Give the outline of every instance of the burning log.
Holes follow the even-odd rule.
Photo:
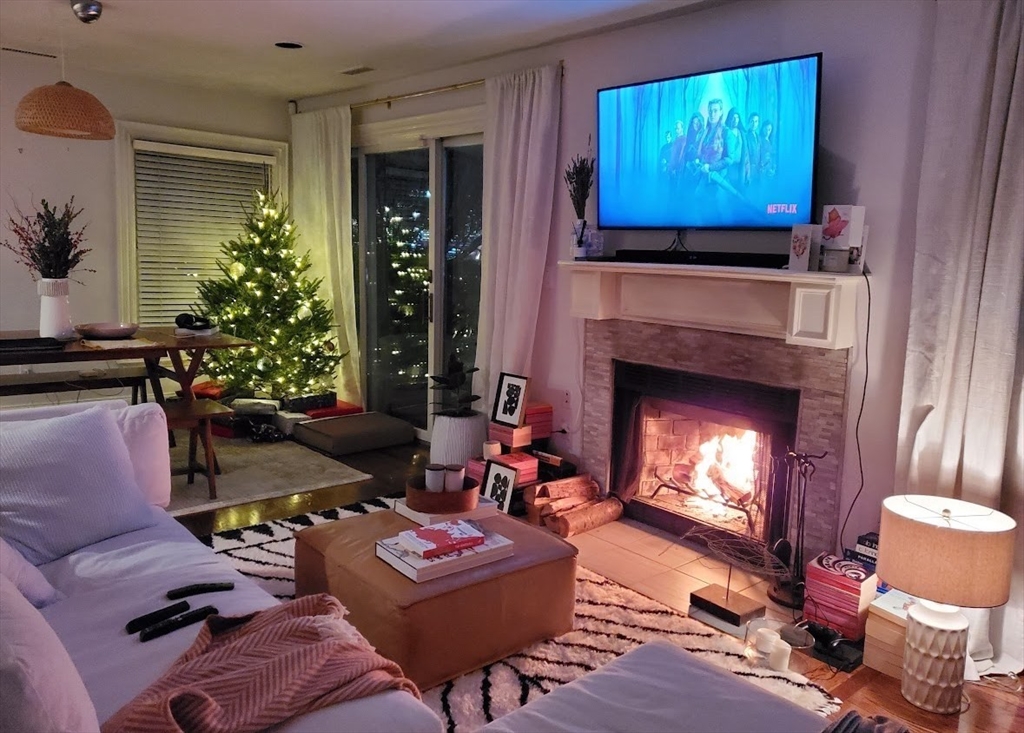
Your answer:
[[[726,479],[721,469],[717,464],[713,464],[708,469],[707,473],[708,477],[722,493],[723,496],[728,500],[727,503],[734,503],[745,505],[750,502],[753,497],[753,493],[751,490],[735,486]]]
[[[590,530],[616,520],[622,515],[623,506],[620,500],[615,497],[611,497],[600,501],[589,502],[570,511],[547,518],[544,524],[564,538],[570,537]]]

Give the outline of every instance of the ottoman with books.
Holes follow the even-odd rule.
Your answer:
[[[552,638],[572,630],[575,599],[576,548],[549,532],[501,514],[476,521],[489,531],[497,532],[514,543],[513,556],[421,583],[414,582],[375,555],[375,542],[419,526],[389,509],[307,528],[295,534],[296,596],[325,592],[336,596],[350,612],[347,618],[383,655],[393,660],[423,690],[516,653],[535,642]]]

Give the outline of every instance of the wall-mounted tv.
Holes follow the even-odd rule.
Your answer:
[[[600,228],[639,229],[783,229],[812,221],[820,91],[821,53],[805,56],[598,90],[598,221]]]

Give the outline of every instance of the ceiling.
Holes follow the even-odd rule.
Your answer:
[[[68,65],[194,85],[239,89],[282,98],[299,98],[343,90],[461,64],[678,11],[706,0],[105,0],[102,18],[88,26],[76,19],[67,0],[1,0],[0,5],[0,45],[29,51],[58,54],[62,38]],[[282,41],[303,43],[302,50],[281,50],[273,44]],[[375,71],[348,77],[343,70],[366,65]]]

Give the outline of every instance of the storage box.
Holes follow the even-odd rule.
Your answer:
[[[531,445],[533,439],[532,428],[529,424],[519,428],[512,428],[491,422],[488,429],[488,440],[496,440],[508,448],[519,448]]]

